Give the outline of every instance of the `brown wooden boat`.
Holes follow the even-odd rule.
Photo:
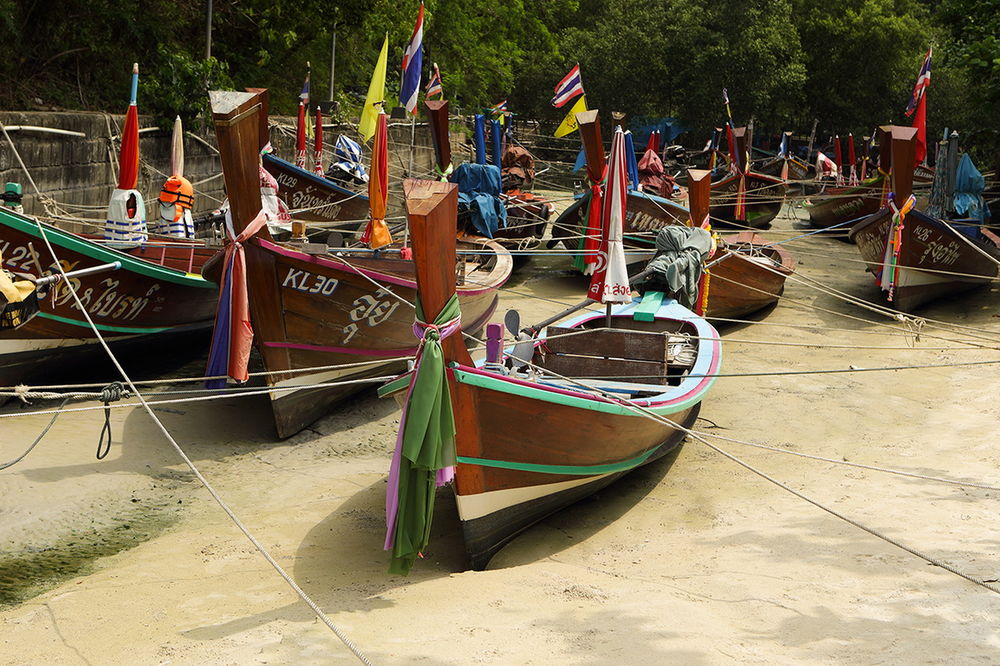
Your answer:
[[[780,213],[788,185],[780,178],[753,171],[749,167],[743,168],[730,161],[730,170],[712,181],[711,196],[711,213],[713,221],[744,228],[766,229],[770,228],[772,220]],[[737,152],[748,156],[752,138],[749,128],[739,127],[733,130]],[[739,194],[741,179],[743,183],[743,201],[746,213],[741,217],[738,213]]]
[[[161,341],[173,335],[208,329],[211,325],[217,299],[216,285],[200,276],[201,267],[215,252],[198,243],[154,238],[142,245],[122,250],[35,220],[3,208],[0,212],[0,254],[3,258],[3,267],[14,273],[36,278],[57,273],[57,262],[67,272],[120,261],[122,267],[113,273],[93,274],[74,279],[73,284],[102,336],[117,347],[146,345],[155,340]],[[58,283],[45,298],[39,299],[39,314],[12,330],[0,330],[0,386],[11,386],[34,376],[48,375],[55,368],[79,364],[86,354],[100,351],[95,334],[66,286]],[[39,230],[40,223],[57,256],[50,254]]]
[[[723,237],[717,254],[708,264],[711,276],[719,278],[710,281],[707,317],[736,318],[775,304],[782,293],[786,278],[794,270],[795,261],[785,249],[777,245],[771,245],[762,237],[749,231]],[[629,194],[625,220],[624,241],[631,263],[646,262],[655,247],[655,235],[664,226],[700,224],[710,213],[710,172],[705,170],[689,170],[687,176],[688,187],[686,203],[691,206],[690,210],[678,202],[631,190]],[[602,174],[604,169],[604,153],[600,135],[599,116],[596,110],[577,115],[587,161],[588,174]],[[586,228],[587,205],[590,197],[589,193],[572,204],[553,225],[553,236],[580,236]],[[574,240],[567,240],[564,244],[575,249],[580,245]]]
[[[503,369],[502,360],[476,367],[456,333],[441,342],[447,369],[445,377],[454,415],[454,490],[470,566],[481,570],[501,547],[533,523],[613,482],[624,474],[667,453],[685,437],[680,427],[691,426],[720,365],[721,349],[717,332],[704,320],[657,291],[658,297],[642,318],[636,315],[644,302],[615,307],[611,316],[613,330],[605,329],[605,313],[588,313],[566,323],[562,329],[551,328],[532,343],[535,374]],[[418,288],[428,321],[439,315],[454,291],[454,276],[449,266],[455,242],[448,230],[456,217],[456,190],[453,184],[425,181],[407,181],[405,186],[417,271]],[[415,373],[410,372],[380,389],[380,393],[403,399]],[[596,388],[589,390],[564,377],[578,377]],[[622,400],[636,401],[647,415],[625,405]],[[562,336],[567,331],[580,331],[578,335]]]
[[[493,240],[510,250],[524,250],[538,248],[548,226],[549,220],[554,211],[552,204],[541,197],[518,190],[510,190],[499,195],[507,210],[507,223],[494,233]],[[447,100],[429,100],[424,103],[428,111],[437,168],[440,173],[446,173],[452,165],[452,155],[449,132],[448,110],[449,104]],[[468,214],[459,214],[458,227],[471,236],[479,236],[479,233],[468,220]]]
[[[946,220],[936,218],[914,208],[903,219],[898,257],[894,260],[890,242],[896,232],[895,219],[891,208],[884,208],[852,226],[849,233],[880,287],[889,293],[889,300],[897,310],[909,312],[934,299],[987,284],[997,278],[1000,264],[1000,238],[983,228],[979,237],[971,237],[961,233]],[[893,170],[891,175],[894,200],[903,204],[912,194],[913,170],[898,165],[912,165],[915,160],[915,128],[889,126],[884,139],[891,146]]]
[[[301,168],[268,152],[262,156],[262,165],[276,180],[279,186],[278,194],[289,210],[292,218],[315,224],[321,224],[328,228],[340,228],[355,230],[366,220],[369,210],[369,201],[366,193],[350,190],[333,181]],[[266,89],[248,88],[249,92],[260,95],[261,106],[259,149],[270,142],[268,118],[269,97]]]
[[[332,253],[320,248],[272,241],[265,227],[245,244],[251,318],[257,346],[268,374],[271,404],[279,437],[288,437],[317,419],[335,402],[366,385],[342,383],[400,371],[417,346],[411,332],[416,285],[413,261],[400,259],[398,249],[384,248],[376,255],[365,249]],[[260,211],[260,195],[256,177],[257,151],[256,128],[262,108],[256,93],[212,92],[212,104],[225,181],[232,206],[234,226],[239,233]],[[458,273],[461,284],[458,291],[464,314],[463,323],[470,332],[478,330],[496,307],[499,287],[508,279],[512,265],[510,254],[496,244],[483,241],[464,241],[461,261],[448,267]]]

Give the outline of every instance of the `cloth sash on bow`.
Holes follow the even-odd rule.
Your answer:
[[[267,218],[262,210],[238,236],[226,245],[220,281],[220,290],[206,374],[210,377],[227,376],[235,382],[246,382],[249,377],[247,369],[253,336],[253,331],[250,320],[244,243],[266,225]],[[206,388],[223,388],[227,382],[226,378],[206,381]]]
[[[413,371],[402,412],[395,450],[390,469],[386,499],[386,516],[387,530],[384,548],[391,551],[390,573],[406,575],[429,541],[436,487],[451,481],[454,475],[455,455],[455,425],[441,340],[460,330],[461,312],[457,296],[453,294],[432,324],[425,324],[422,306],[418,296],[416,304],[416,321],[413,326],[414,334],[420,339]]]
[[[915,197],[911,194],[901,208],[897,207],[892,193],[888,194],[888,203],[893,212],[893,217],[886,243],[880,287],[888,292],[887,300],[892,301],[898,277],[898,263],[903,241],[904,221],[907,214],[913,207],[915,203]]]

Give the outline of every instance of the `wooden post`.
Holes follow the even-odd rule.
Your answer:
[[[917,128],[909,127],[891,126],[888,133],[891,138],[891,146],[892,162],[894,166],[892,170],[892,183],[894,199],[897,207],[901,207],[912,192],[913,173],[915,164]]]
[[[449,131],[448,100],[431,100],[424,103],[428,111],[430,127],[436,162],[439,170],[444,173],[451,161],[451,151]]]
[[[260,93],[225,91],[210,91],[210,98],[224,179],[229,201],[234,230],[238,234],[254,219],[261,209],[259,170],[259,144],[261,136],[261,115],[263,111]],[[269,238],[266,226],[256,235]]]
[[[576,114],[579,131],[583,144],[587,165],[588,178],[595,183],[602,181],[605,165],[605,156],[601,134],[599,114],[598,110],[594,109]]]
[[[426,180],[406,179],[404,183],[404,193],[408,215],[418,292],[427,323],[435,319],[456,289],[456,239],[458,187],[451,183]],[[465,346],[461,332],[457,331],[442,342],[445,360],[471,366],[472,360]]]
[[[711,171],[688,169],[688,194],[691,226],[700,227],[709,212],[710,205]]]

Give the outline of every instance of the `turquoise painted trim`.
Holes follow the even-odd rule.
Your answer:
[[[408,387],[411,375],[410,373],[406,373],[406,374],[392,380],[381,386],[377,390],[377,396],[380,398]]]
[[[98,330],[116,333],[133,333],[137,334],[152,333],[157,333],[170,330],[173,327],[161,327],[155,328],[147,327],[143,328],[115,326],[100,324],[96,324]],[[45,312],[40,312],[37,316],[67,324],[74,325],[90,329],[90,324],[84,321],[83,322]]]
[[[657,291],[647,291],[644,295],[640,302],[633,311],[633,319],[637,321],[650,322],[655,321],[655,316],[658,311],[665,296],[663,292]]]
[[[506,469],[557,475],[572,475],[587,476],[613,473],[632,469],[646,462],[660,447],[658,446],[632,459],[620,462],[585,466],[551,465],[513,462],[458,456],[456,459],[458,463]]]
[[[46,235],[54,244],[95,259],[102,263],[121,262],[124,270],[148,276],[157,279],[192,287],[216,289],[216,285],[200,276],[157,265],[112,248],[103,246],[50,225],[42,223]],[[12,212],[6,209],[0,208],[0,226],[7,226],[40,239],[41,235],[35,221]]]
[[[536,388],[505,380],[455,369],[454,374],[457,381],[469,385],[536,400],[613,415],[623,415],[636,416],[634,408],[616,403],[574,396],[542,388]],[[655,401],[656,397],[642,398],[643,407],[659,415],[665,415],[681,411],[701,401],[705,391],[699,391],[687,400],[663,406],[646,406],[646,403]],[[572,390],[564,386],[562,390]],[[664,392],[663,396],[670,395]],[[599,386],[599,382],[594,383]]]

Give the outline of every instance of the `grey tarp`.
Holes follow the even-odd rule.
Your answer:
[[[668,226],[660,230],[656,239],[656,254],[646,267],[653,272],[642,286],[646,289],[654,289],[662,291],[675,298],[684,306],[691,308],[695,305],[698,295],[698,285],[703,272],[704,262],[711,248],[711,235],[707,230],[696,227]]]

